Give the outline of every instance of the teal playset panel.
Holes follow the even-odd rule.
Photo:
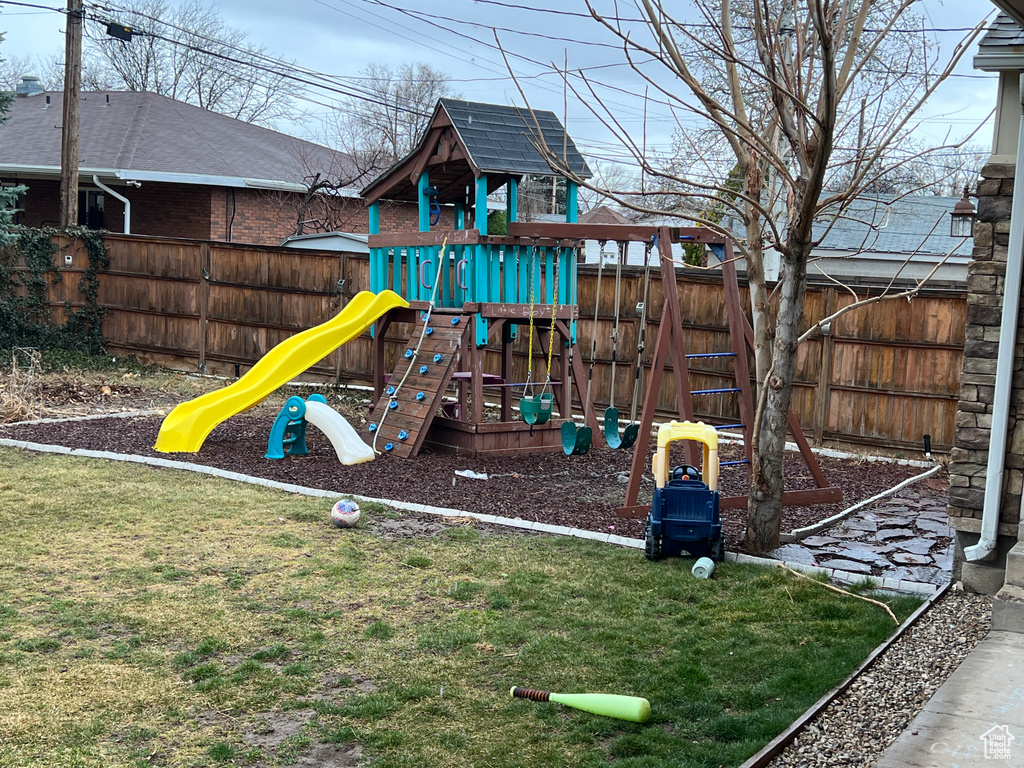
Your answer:
[[[371,290],[377,292],[389,288],[410,301],[434,301],[436,306],[458,308],[467,302],[530,304],[576,304],[576,250],[571,247],[539,247],[499,244],[447,245],[436,245],[378,248],[370,248]]]

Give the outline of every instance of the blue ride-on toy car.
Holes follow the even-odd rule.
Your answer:
[[[724,560],[724,545],[717,487],[719,467],[716,432],[714,427],[701,423],[672,421],[659,427],[656,453],[653,460],[653,469],[656,485],[645,529],[645,556],[653,561],[667,555],[681,555],[685,552],[694,558],[706,556],[717,562]],[[669,447],[673,441],[694,440],[703,444],[702,470],[686,464],[678,466],[669,472]]]

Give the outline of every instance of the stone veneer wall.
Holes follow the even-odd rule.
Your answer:
[[[958,531],[958,549],[975,542],[980,531],[992,419],[994,389],[1015,169],[1013,165],[991,163],[983,169],[977,192],[978,201],[972,258],[968,268],[967,291],[968,309],[962,383],[956,423],[956,443],[950,455],[950,497],[948,510],[951,525]],[[999,534],[1013,538],[999,546],[1002,554],[1016,539],[1024,470],[1024,418],[1017,420],[1018,411],[1024,414],[1024,374],[1022,368],[1024,333],[1019,330],[1016,348]]]

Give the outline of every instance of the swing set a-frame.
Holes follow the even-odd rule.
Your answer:
[[[651,433],[658,409],[659,394],[668,361],[674,379],[675,407],[679,420],[695,421],[694,398],[705,395],[731,393],[736,396],[740,423],[714,425],[718,431],[743,434],[744,458],[721,463],[721,467],[750,464],[755,410],[749,363],[754,344],[753,329],[742,308],[732,241],[707,229],[610,225],[574,225],[539,223],[510,225],[517,235],[532,237],[567,238],[614,241],[618,243],[641,242],[654,245],[658,251],[664,306],[653,349],[639,423],[631,422],[619,440],[626,444],[630,432],[637,435],[624,502],[617,510],[618,516],[628,518],[645,517],[650,506],[639,501],[642,478],[649,465],[650,440],[642,437]],[[673,244],[702,244],[708,247],[722,263],[725,305],[729,328],[730,349],[712,353],[687,354],[672,249]],[[815,487],[789,490],[783,493],[783,505],[800,506],[841,501],[841,490],[827,481],[795,416],[789,413],[789,432],[811,474]],[[712,358],[733,358],[735,386],[711,390],[692,390],[690,380],[689,360]],[[722,498],[723,509],[746,506],[746,495]],[[688,441],[685,447],[687,464],[697,465],[696,446]],[[640,386],[642,360],[637,359],[638,386],[634,389],[634,408]],[[645,300],[641,309],[642,323],[646,322],[647,305]],[[584,396],[590,398],[590,381],[586,382]],[[618,413],[614,413],[616,426]]]

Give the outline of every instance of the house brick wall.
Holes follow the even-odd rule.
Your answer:
[[[0,182],[7,184],[24,185],[29,188],[25,199],[25,209],[17,214],[15,218],[15,223],[31,227],[56,226],[58,222],[59,200],[59,183],[55,181],[28,180],[15,177],[0,177]]]
[[[155,235],[202,239],[210,239],[210,224],[209,209],[210,187],[145,182],[138,188],[125,185],[106,184],[131,202],[131,228],[133,234]],[[32,227],[57,226],[59,219],[59,180],[2,178],[3,182],[22,183],[28,187],[24,212],[18,215],[18,223]],[[104,229],[121,234],[124,227],[124,204],[111,195],[104,194]],[[98,189],[87,177],[80,177],[80,189]]]
[[[995,378],[1006,267],[1015,169],[1013,165],[991,163],[983,169],[977,192],[978,201],[972,258],[968,267],[967,322],[962,381],[956,423],[956,441],[950,455],[950,494],[948,510],[951,524],[960,531],[978,533],[982,514],[992,422]],[[1016,346],[1000,524],[1018,524],[1024,473],[1024,353],[1020,342]],[[1018,337],[1024,339],[1024,317],[1018,317]]]
[[[144,182],[140,188],[128,187],[127,192],[112,186],[131,201],[132,211],[131,228],[133,234],[168,236],[199,239],[211,239],[210,201],[212,188],[202,186]],[[115,232],[122,231],[118,219],[110,214],[111,206],[109,195],[107,201],[107,228]]]
[[[322,231],[324,223],[340,231],[363,233],[368,232],[368,210],[361,199],[322,196],[302,210],[302,195],[296,193],[152,182],[143,182],[141,187],[107,184],[131,201],[131,230],[136,234],[272,245],[295,233],[300,216],[307,221],[304,229],[306,233]],[[59,213],[59,181],[38,179],[19,180],[15,177],[2,177],[0,182],[28,185],[24,212],[18,214],[17,223],[32,227],[57,226]],[[415,232],[418,227],[418,211],[414,204],[381,203],[381,232]],[[104,227],[109,231],[123,233],[124,204],[109,194],[104,197]],[[443,209],[440,227],[452,228],[453,217],[451,209]],[[96,189],[90,180],[82,176],[80,189]]]

